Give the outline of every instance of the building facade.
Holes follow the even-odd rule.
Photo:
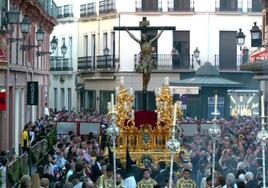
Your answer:
[[[48,90],[49,86],[49,37],[56,23],[56,12],[57,8],[55,3],[51,0],[41,1],[25,0],[27,1],[15,0],[2,0],[0,4],[1,6],[1,39],[5,39],[7,42],[7,48],[6,59],[1,59],[0,80],[0,84],[1,92],[5,94],[4,102],[7,108],[0,112],[0,150],[14,151],[19,155],[19,145],[22,131],[26,122],[33,121],[33,122],[38,118],[44,116],[44,111],[45,103],[48,102],[49,96]],[[37,90],[38,96],[35,106],[28,105],[27,92],[27,83],[30,81],[38,82]],[[20,18],[19,22],[13,24],[7,22],[7,13],[14,10],[19,11]],[[29,29],[28,33],[22,33],[23,29],[22,23],[24,19],[27,19],[29,24]],[[38,42],[37,33],[38,29],[41,29],[41,35],[43,32],[43,40]],[[0,50],[3,50],[2,45]]]
[[[156,49],[157,69],[153,70],[148,89],[148,105],[151,110],[155,110],[154,89],[160,86],[163,79],[168,76],[172,80],[177,80],[190,74],[192,75],[204,62],[208,61],[218,68],[221,73],[228,73],[237,75],[238,80],[243,71],[239,68],[242,62],[242,51],[236,43],[236,39],[237,31],[241,28],[246,36],[250,36],[250,30],[254,22],[261,26],[261,3],[257,0],[208,0],[202,1],[192,0],[188,1],[178,0],[159,1],[145,0],[130,0],[126,1],[122,0],[93,0],[91,1],[80,1],[80,8],[78,17],[77,34],[77,56],[73,56],[73,59],[77,59],[78,84],[76,85],[77,97],[77,111],[97,111],[100,113],[107,113],[107,103],[110,99],[110,94],[114,92],[114,88],[120,84],[120,79],[123,75],[125,85],[134,89],[136,98],[135,101],[135,109],[138,110],[142,109],[141,103],[142,95],[142,75],[134,70],[139,60],[140,46],[124,31],[115,31],[114,26],[139,26],[140,22],[145,16],[150,23],[150,26],[175,26],[175,31],[164,31],[161,36],[152,46]],[[173,62],[171,52],[174,47],[179,54],[179,59]],[[153,38],[160,30],[147,32],[149,38]],[[250,48],[250,37],[246,37],[246,41],[244,47]],[[200,56],[195,59],[194,52],[197,46],[200,52]],[[140,31],[131,31],[136,38],[140,39]],[[63,33],[65,28],[59,25],[62,29],[57,30],[57,33]]]
[[[58,24],[51,35],[51,40],[56,37],[58,44],[56,49],[52,51],[51,58],[50,77],[51,81],[49,106],[57,111],[64,109],[68,111],[76,111],[76,95],[77,75],[77,52],[81,50],[78,44],[78,29],[79,7],[79,3],[72,3],[72,1],[64,1],[58,0],[56,2],[58,6],[58,12],[57,16]],[[66,54],[62,54],[61,48],[64,43],[67,48]]]

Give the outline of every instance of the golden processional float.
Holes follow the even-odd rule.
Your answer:
[[[126,152],[128,147],[131,158],[136,161],[138,166],[144,166],[144,159],[149,159],[157,163],[160,161],[170,161],[171,152],[166,145],[171,138],[173,132],[174,116],[173,112],[176,111],[176,121],[181,121],[183,116],[181,106],[179,101],[175,102],[178,104],[173,105],[173,94],[172,90],[169,86],[169,82],[168,78],[165,78],[162,87],[155,89],[156,103],[157,109],[149,114],[150,120],[155,119],[155,123],[150,122],[137,126],[137,122],[142,120],[138,115],[140,112],[134,112],[133,107],[134,100],[133,89],[125,87],[121,78],[121,83],[119,87],[116,88],[115,105],[108,104],[108,117],[112,115],[111,111],[115,111],[116,115],[114,122],[119,128],[119,132],[116,141],[116,158],[121,160],[123,164],[126,162]],[[180,153],[183,152],[183,156],[188,155],[182,148],[182,151],[178,151],[174,156],[174,161],[178,162],[182,161]],[[177,125],[175,128],[176,132],[181,128]],[[174,110],[174,106],[178,106],[176,110]]]

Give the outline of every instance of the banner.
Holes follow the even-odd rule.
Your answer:
[[[6,111],[6,93],[4,92],[0,92],[0,111]]]
[[[29,81],[31,82],[27,82],[27,105],[38,105],[38,97],[39,91],[38,86],[38,82],[34,81],[36,82]]]

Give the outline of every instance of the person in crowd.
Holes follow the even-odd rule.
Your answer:
[[[38,174],[34,173],[31,177],[31,179],[30,188],[40,188],[40,179]]]
[[[190,180],[190,176],[191,170],[187,168],[184,168],[183,170],[183,174],[182,178],[181,178],[177,181],[176,188],[182,188],[187,187],[192,188],[196,188],[196,184],[191,178]]]
[[[113,167],[110,165],[106,165],[102,166],[102,174],[97,180],[95,184],[95,186],[99,188],[100,187],[105,187],[109,186],[108,187],[113,185]]]
[[[233,173],[229,173],[226,178],[226,184],[222,187],[225,188],[238,188],[236,182],[235,175]]]
[[[0,156],[0,170],[2,181],[2,188],[6,188],[7,174],[7,168],[6,166],[8,162],[8,160],[6,156]]]
[[[150,177],[150,170],[148,169],[144,169],[143,172],[143,178],[142,180],[138,182],[138,186],[136,187],[141,188],[146,188],[144,187],[149,188],[153,188],[156,184],[157,186],[157,182]]]
[[[166,168],[166,162],[164,161],[160,161],[159,164],[160,171],[159,172],[154,179],[155,179],[155,180],[159,186],[163,186],[164,187],[166,183],[166,181],[165,181],[168,176],[169,176],[169,172]]]
[[[117,172],[116,177],[116,188],[127,188],[124,186],[124,182],[122,176],[119,172]]]
[[[246,175],[245,173],[247,183],[245,187],[246,188],[250,188],[257,187],[257,183],[254,178],[254,174],[251,172],[246,172]]]
[[[77,163],[75,166],[75,170],[73,174],[69,177],[68,181],[73,183],[75,185],[77,183],[76,180],[80,180],[81,177],[84,176],[84,171],[83,173],[84,167],[82,164],[83,163]]]
[[[31,128],[30,124],[26,124],[24,127],[23,134],[22,132],[21,146],[24,154],[24,152],[29,152],[30,142],[30,133],[29,133],[31,129]]]
[[[39,187],[45,188],[49,188],[49,183],[50,183],[48,178],[41,178],[40,183],[41,186]]]
[[[19,188],[30,188],[31,181],[31,177],[28,175],[23,175],[20,180]]]

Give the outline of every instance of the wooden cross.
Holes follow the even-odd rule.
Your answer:
[[[136,69],[138,72],[142,72],[143,74],[143,107],[144,111],[147,111],[147,89],[150,79],[150,74],[152,70],[156,63],[156,59],[152,58],[151,51],[151,46],[152,42],[158,39],[164,30],[175,30],[175,27],[166,26],[162,26],[154,27],[150,26],[149,27],[150,23],[146,18],[147,17],[143,17],[142,19],[143,20],[139,22],[139,27],[134,26],[122,27],[114,27],[114,31],[119,31],[123,30],[127,31],[131,38],[133,39],[140,44],[141,51],[140,54],[140,60],[139,64]],[[158,31],[156,30],[160,30],[162,31],[153,38],[154,39],[148,40],[147,37],[147,31]],[[140,40],[136,38],[133,34],[128,31],[130,30],[137,30],[141,31],[141,38]]]

